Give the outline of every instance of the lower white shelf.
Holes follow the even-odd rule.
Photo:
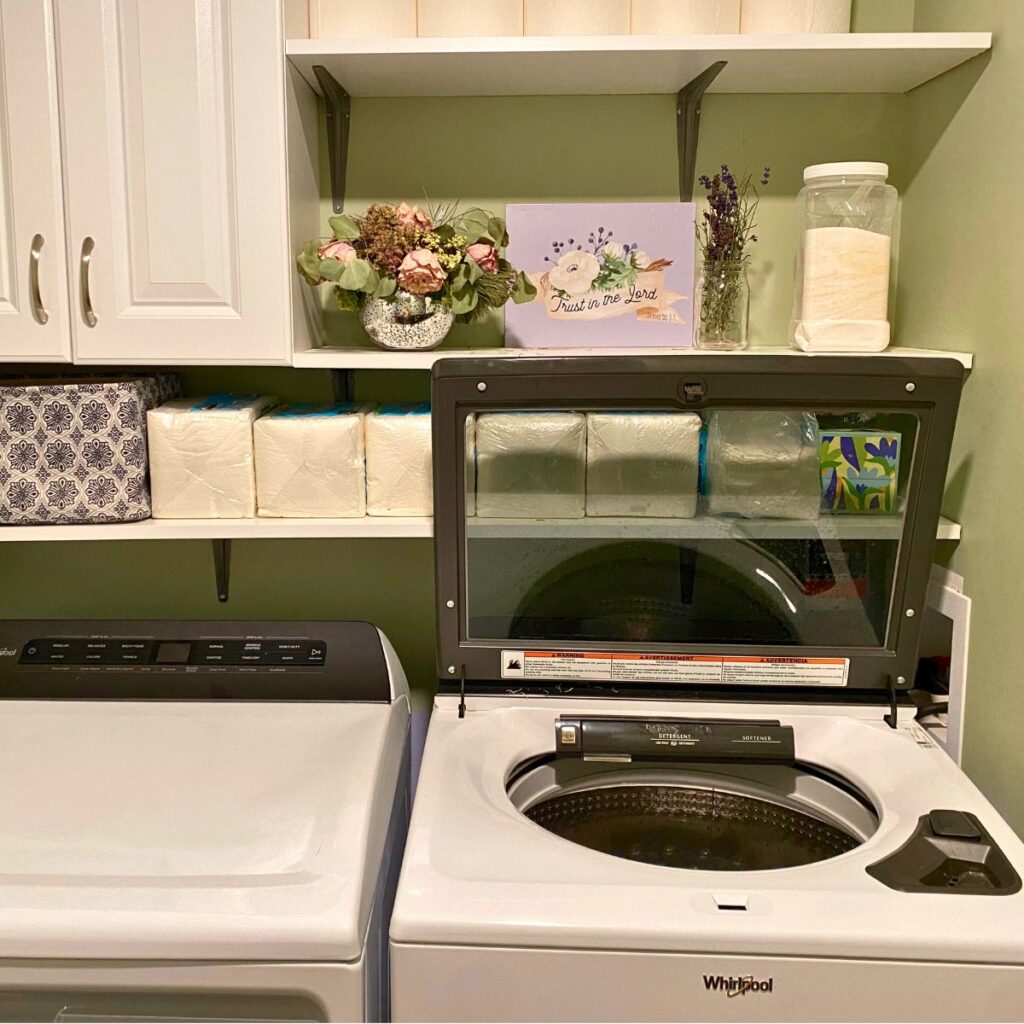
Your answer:
[[[317,539],[433,537],[433,517],[364,517],[347,519],[267,518],[241,519],[149,519],[138,522],[118,524],[9,526],[0,528],[0,541],[200,540],[287,539],[301,538]]]
[[[0,542],[152,540],[422,538],[433,537],[433,517],[366,517],[350,519],[274,519],[150,520],[121,524],[10,526],[0,527]],[[808,536],[882,538],[897,535],[898,520],[881,517],[872,520],[837,516],[828,518],[829,532],[812,522],[716,520],[707,517],[690,520],[629,519],[535,520],[473,520],[469,536],[541,537],[546,536],[636,537],[640,536],[717,537],[739,536],[771,538]],[[942,517],[937,532],[937,541],[958,541],[961,536],[961,525]],[[667,531],[665,523],[673,524],[674,532]]]

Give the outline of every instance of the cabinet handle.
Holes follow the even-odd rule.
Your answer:
[[[49,319],[49,315],[42,302],[39,285],[39,266],[42,249],[45,243],[43,236],[37,233],[32,239],[30,251],[29,276],[29,291],[32,316],[39,325],[46,325]]]
[[[91,328],[96,326],[97,318],[92,308],[89,284],[89,273],[92,254],[95,246],[92,237],[85,237],[82,246],[80,260],[80,294],[82,317],[87,326]]]

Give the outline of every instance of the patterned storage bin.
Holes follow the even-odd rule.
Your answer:
[[[96,378],[0,381],[0,525],[108,523],[142,520],[151,516],[145,412],[180,392],[179,379],[172,373],[146,377]]]

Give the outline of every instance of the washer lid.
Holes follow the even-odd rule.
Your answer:
[[[362,953],[405,749],[409,718],[407,699],[388,704],[69,701],[0,701],[0,916],[0,957],[54,959],[353,961]]]
[[[704,355],[443,360],[435,364],[433,382],[439,673],[443,682],[475,692],[710,694],[762,699],[765,691],[848,701],[853,689],[869,700],[914,680],[920,624],[963,370],[956,360],[865,357],[750,356],[731,358]]]

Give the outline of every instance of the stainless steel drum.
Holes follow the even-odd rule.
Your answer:
[[[678,868],[720,871],[768,870],[800,866],[831,858],[858,847],[877,828],[877,816],[866,798],[850,786],[807,767],[762,764],[610,765],[570,759],[556,759],[516,775],[509,787],[510,798],[529,820],[563,839],[600,852],[635,861]]]

